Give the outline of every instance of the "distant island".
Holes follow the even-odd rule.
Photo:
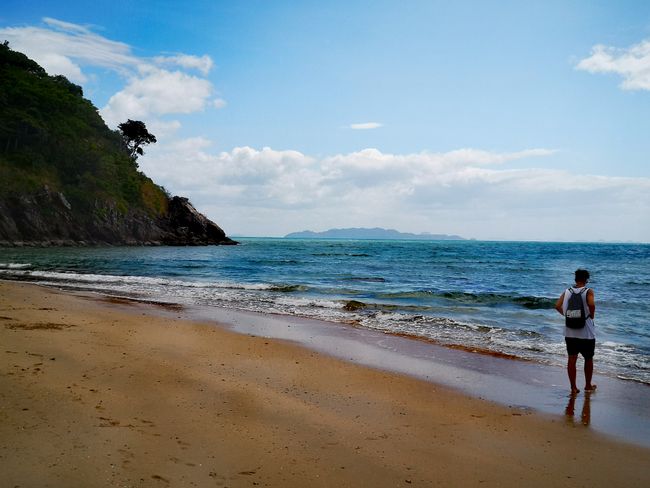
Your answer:
[[[404,233],[393,229],[375,228],[346,228],[342,229],[330,229],[326,231],[320,232],[309,231],[309,230],[287,234],[284,238],[308,238],[331,239],[358,239],[371,240],[375,239],[402,240],[466,240],[462,237],[457,235],[438,234],[422,233],[418,234],[410,233]]]

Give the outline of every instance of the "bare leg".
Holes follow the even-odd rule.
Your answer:
[[[596,389],[596,385],[592,384],[593,366],[593,359],[586,359],[584,364],[585,386],[585,391],[592,391]]]
[[[571,393],[574,394],[579,393],[580,390],[577,388],[576,381],[576,365],[578,357],[577,355],[569,355],[567,365],[567,371],[571,386]]]

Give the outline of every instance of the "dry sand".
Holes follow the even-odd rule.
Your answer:
[[[427,382],[346,363],[288,343],[241,335],[212,325],[162,318],[144,304],[118,305],[24,284],[0,282],[0,487],[211,486],[337,487],[430,486],[619,487],[650,486],[650,450],[609,439],[558,417],[546,417],[485,402]]]

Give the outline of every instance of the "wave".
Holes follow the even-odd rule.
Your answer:
[[[477,294],[464,292],[446,292],[441,294],[441,297],[464,303],[491,305],[497,305],[501,304],[514,303],[530,309],[548,309],[553,308],[555,304],[555,300],[547,297],[524,296],[490,293],[481,293]]]
[[[183,288],[222,290],[269,291],[282,293],[303,292],[309,290],[308,286],[300,284],[245,283],[241,282],[213,281],[190,281],[166,278],[123,275],[112,275],[49,271],[34,271],[21,269],[16,267],[0,269],[0,276],[10,276],[21,279],[38,279],[53,283],[74,287],[81,284],[85,286],[104,286],[126,288],[151,288],[149,287],[176,289]]]
[[[251,261],[252,264],[258,266],[280,266],[295,265],[299,265],[303,264],[302,261],[296,259],[278,258],[274,258],[270,258],[262,259],[255,259]]]
[[[555,305],[555,299],[546,297],[509,295],[507,294],[485,293],[476,293],[453,291],[455,292],[436,292],[429,290],[419,290],[415,291],[395,292],[378,294],[378,298],[387,299],[431,299],[435,298],[448,300],[453,302],[471,305],[480,305],[495,306],[505,304],[515,304],[530,309],[552,309]]]
[[[497,319],[490,321],[485,314],[472,315],[475,311],[467,312],[468,305],[488,307],[510,306],[532,309],[551,309],[555,302],[551,298],[510,294],[419,290],[366,295],[362,290],[348,290],[336,287],[328,288],[281,282],[276,283],[234,282],[222,280],[184,280],[167,277],[148,277],[35,270],[27,263],[0,263],[0,277],[13,279],[34,281],[42,284],[126,297],[192,305],[197,304],[269,313],[278,313],[352,324],[382,331],[389,334],[399,334],[435,341],[445,346],[460,345],[472,351],[489,351],[560,364],[564,359],[564,344],[549,333],[532,326],[527,330],[522,321],[500,323],[501,312],[511,313],[512,309],[495,310]],[[600,365],[607,371],[615,371],[637,381],[648,383],[650,376],[645,352],[641,346],[610,340],[599,344]],[[378,279],[360,274],[342,279],[352,281]],[[525,316],[527,312],[517,309],[515,314]]]
[[[406,299],[429,298],[437,296],[433,291],[425,290],[421,290],[419,291],[390,292],[384,293],[378,293],[376,297],[383,299],[399,299],[403,298]]]
[[[276,292],[288,293],[300,291],[306,291],[310,288],[305,285],[281,284],[276,284],[272,285],[269,285],[268,290]]]
[[[25,269],[30,268],[33,266],[29,263],[0,263],[0,270],[5,269],[10,269],[8,270],[17,269]]]
[[[368,282],[373,282],[382,283],[387,281],[385,278],[381,277],[344,277],[346,278],[341,278],[341,281],[347,281]]]
[[[424,313],[432,311],[431,307],[424,305],[403,305],[369,302],[364,302],[356,300],[339,301],[341,309],[348,311],[361,311],[368,313],[380,311],[381,312],[422,312]]]
[[[514,299],[514,302],[520,304],[526,308],[533,309],[552,309],[555,307],[556,299],[544,297],[526,296],[528,297],[518,297]]]
[[[99,274],[52,271],[40,271],[26,270],[17,268],[5,269],[0,268],[0,275],[24,280],[37,279],[44,280],[48,282],[64,284],[71,286],[76,284],[97,285],[137,285],[165,287],[217,289],[252,290],[271,290],[276,285],[260,283],[241,283],[221,281],[194,281],[176,280],[168,278],[122,275]]]
[[[627,283],[630,285],[638,285],[645,286],[650,285],[650,280],[636,279],[632,279]]]
[[[366,253],[332,253],[323,252],[319,253],[312,253],[312,256],[321,257],[339,256],[356,257],[371,257],[371,255]]]

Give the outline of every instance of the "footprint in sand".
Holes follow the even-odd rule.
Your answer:
[[[116,427],[120,426],[120,421],[109,418],[103,417],[97,417],[103,422],[98,426],[103,427]]]
[[[123,458],[122,461],[122,465],[123,467],[127,467],[131,464],[133,459],[135,456],[134,454],[126,449],[122,448],[118,449],[118,453],[120,453]]]

